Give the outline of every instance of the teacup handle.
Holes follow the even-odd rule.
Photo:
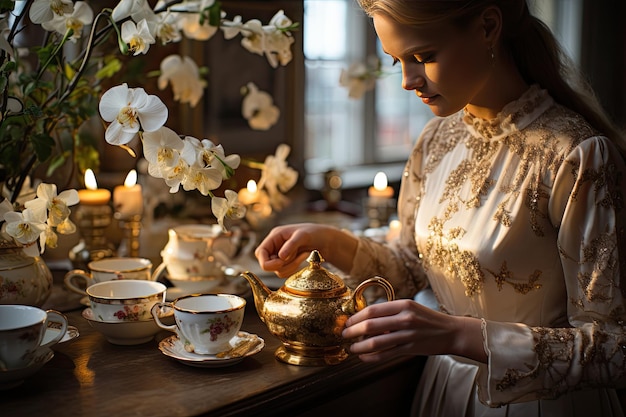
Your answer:
[[[93,280],[86,271],[79,269],[75,269],[68,272],[64,277],[64,282],[66,287],[70,290],[83,296],[88,294],[81,288],[78,285],[75,281],[76,279],[80,279],[84,281],[87,287],[88,286],[93,283]]]
[[[66,316],[59,312],[55,310],[46,310],[47,316],[46,321],[44,327],[46,330],[53,323],[60,325],[60,330],[58,334],[52,339],[46,343],[40,346],[43,347],[49,347],[59,342],[65,335],[67,331],[68,324],[68,320]]]
[[[361,310],[367,306],[367,302],[362,293],[370,286],[376,285],[381,287],[385,290],[387,301],[391,301],[395,299],[395,292],[392,285],[385,279],[380,277],[373,277],[362,282],[357,286],[351,298],[342,306],[342,310],[348,315],[352,315]]]
[[[152,281],[159,281],[159,280],[164,272],[166,268],[166,264],[167,263],[163,262],[153,271],[151,278]]]
[[[161,322],[159,317],[159,313],[162,307],[172,307],[171,303],[165,302],[159,302],[154,304],[151,310],[151,314],[155,321],[157,325],[161,328],[172,332],[177,333],[177,325],[166,325]]]

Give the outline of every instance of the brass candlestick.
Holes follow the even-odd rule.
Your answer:
[[[112,217],[112,208],[108,205],[79,205],[75,213],[76,217],[76,223],[79,229],[81,236],[80,242],[69,251],[69,258],[75,268],[86,269],[89,262],[96,260],[116,256],[115,246],[109,242],[105,235],[106,229],[110,226]]]
[[[122,213],[116,212],[114,216],[118,222],[119,226],[123,231],[123,239],[118,250],[119,256],[139,257],[140,242],[141,222],[142,216],[138,214],[128,216],[124,216]]]
[[[396,200],[392,198],[385,198],[369,197],[366,201],[365,205],[368,221],[368,226],[371,228],[375,228],[382,227],[387,225],[391,216],[396,213]]]

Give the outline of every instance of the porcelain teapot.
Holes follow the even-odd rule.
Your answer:
[[[255,236],[251,231],[244,232],[241,228],[235,227],[228,231],[223,231],[220,225],[186,224],[168,229],[169,240],[161,252],[163,261],[155,270],[153,279],[158,279],[166,268],[169,278],[177,280],[189,280],[201,277],[222,277],[223,273],[222,268],[241,256],[248,255],[255,243]]]
[[[267,326],[271,334],[281,340],[282,344],[275,352],[276,359],[293,365],[316,366],[338,364],[349,356],[345,346],[346,342],[341,335],[345,323],[350,316],[365,307],[367,303],[363,293],[368,287],[378,286],[383,288],[389,301],[393,300],[395,296],[393,286],[385,278],[376,277],[365,280],[352,291],[340,277],[321,267],[324,260],[318,251],[314,249],[307,259],[309,265],[287,279],[281,288],[273,292],[254,274],[247,271],[241,274],[251,285],[258,315]]]

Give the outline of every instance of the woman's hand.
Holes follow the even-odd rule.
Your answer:
[[[351,346],[351,352],[359,355],[360,359],[366,362],[371,362],[404,355],[428,355],[451,354],[462,356],[481,362],[486,362],[487,356],[483,347],[481,324],[480,319],[447,315],[436,311],[408,299],[402,299],[368,306],[348,319],[343,334],[343,338],[356,340]]]
[[[342,270],[349,270],[352,266],[352,260],[356,251],[357,238],[334,227],[326,225],[305,223],[292,225],[281,226],[275,227],[254,251],[261,267],[267,271],[274,271],[279,277],[287,277],[299,270],[302,263],[309,255],[312,250],[318,250],[324,259]]]

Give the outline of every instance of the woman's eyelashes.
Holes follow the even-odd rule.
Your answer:
[[[425,56],[421,55],[420,56],[414,55],[413,57],[413,61],[418,64],[424,64],[434,62],[435,58],[435,54],[430,54]],[[392,57],[393,61],[391,66],[394,66],[401,61],[398,58]]]
[[[425,55],[421,55],[417,56],[418,55],[413,56],[414,59],[416,63],[420,64],[424,64],[433,62],[434,60],[434,54],[429,54]]]

